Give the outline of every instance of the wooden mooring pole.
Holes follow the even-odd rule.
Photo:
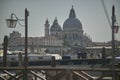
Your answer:
[[[8,37],[6,36],[4,36],[4,40],[3,47],[3,66],[6,67],[7,67],[7,53],[8,41]]]

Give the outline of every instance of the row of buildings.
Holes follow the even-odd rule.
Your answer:
[[[92,39],[84,32],[82,24],[78,18],[76,16],[75,10],[72,5],[72,8],[70,10],[69,17],[64,21],[63,26],[59,25],[59,23],[56,16],[55,20],[54,18],[53,24],[50,25],[48,18],[45,22],[44,29],[45,35],[42,37],[28,37],[28,48],[32,53],[37,52],[39,53],[41,50],[45,50],[46,52],[57,53],[75,53],[79,51],[81,51],[85,48],[88,47],[92,47],[97,45],[106,46],[110,46],[111,43],[102,43],[92,42]],[[8,45],[10,50],[24,50],[25,38],[20,35],[22,34],[16,31],[12,31],[14,32],[10,33],[9,37],[9,41]]]
[[[64,21],[63,26],[59,25],[57,18],[57,16],[54,20],[52,25],[50,25],[48,20],[48,18],[45,22],[44,28],[45,36],[41,37],[29,37],[28,40],[28,45],[29,49],[31,47],[42,49],[40,48],[45,48],[50,51],[67,50],[72,47],[75,46],[79,46],[81,48],[89,46],[91,46],[92,42],[92,40],[89,35],[88,37],[85,32],[84,34],[84,32],[83,27],[81,22],[80,21],[76,16],[75,10],[74,9],[72,5],[72,8],[70,10],[69,17]],[[9,40],[9,45],[10,49],[17,49],[21,50],[24,49],[24,37],[21,36],[21,33],[20,33],[16,31],[12,31],[14,32],[10,33]]]

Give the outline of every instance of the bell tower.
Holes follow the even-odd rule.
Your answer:
[[[45,21],[45,36],[49,36],[49,27],[50,25],[48,19]]]

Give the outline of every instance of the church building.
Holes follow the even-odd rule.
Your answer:
[[[65,46],[70,46],[68,47],[79,45],[79,47],[86,47],[91,45],[92,41],[89,36],[88,36],[85,34],[84,33],[83,27],[81,22],[80,21],[76,16],[75,11],[73,7],[73,5],[70,11],[69,16],[65,21],[64,20],[63,27],[60,26],[56,17],[55,20],[54,20],[52,25],[50,26],[48,19],[46,20],[45,25],[45,37],[50,36],[54,36],[58,38],[59,39],[63,40],[64,43],[62,44]]]

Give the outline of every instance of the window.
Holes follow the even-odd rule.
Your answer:
[[[15,58],[11,58],[12,61],[17,59],[15,59]]]
[[[38,59],[43,59],[43,57],[38,57]]]

